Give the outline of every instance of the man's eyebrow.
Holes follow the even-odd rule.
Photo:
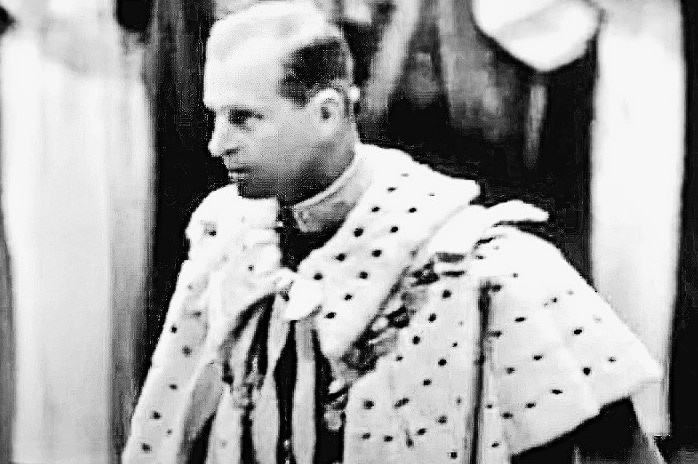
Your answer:
[[[226,105],[208,104],[204,103],[205,108],[213,113],[222,114],[229,116],[232,114],[255,114],[260,112],[250,107],[235,105]]]
[[[228,119],[239,118],[243,117],[245,118],[256,117],[260,117],[263,115],[259,109],[241,106],[228,106],[224,111],[228,118]]]
[[[210,111],[214,113],[230,115],[235,113],[242,114],[247,114],[262,115],[270,109],[262,103],[249,105],[242,103],[229,103],[208,101],[210,102],[204,102],[204,106]]]
[[[229,105],[231,106],[227,106],[223,107],[223,111],[227,113],[255,113],[259,111],[250,107],[238,105]]]
[[[255,114],[261,114],[264,110],[264,108],[257,106],[249,106],[242,104],[234,104],[230,105],[223,105],[218,110],[227,114],[238,113],[244,114],[248,113]]]

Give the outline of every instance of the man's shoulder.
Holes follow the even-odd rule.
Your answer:
[[[553,245],[539,238],[520,229],[518,225],[524,223],[541,223],[546,221],[549,216],[546,212],[524,202],[516,200],[488,207],[472,203],[454,213],[443,224],[429,239],[425,244],[425,250],[426,254],[447,253],[466,255],[471,255],[475,249],[483,243],[490,242],[495,238],[502,239],[513,244],[511,248],[534,249],[549,248],[554,249]]]
[[[409,166],[418,166],[422,174],[431,174],[436,177],[444,179],[450,179],[456,181],[477,183],[472,179],[459,178],[440,172],[430,165],[419,159],[408,152],[400,148],[360,143],[357,147],[357,153],[368,161],[374,169],[381,170],[387,172],[394,172]]]
[[[277,209],[277,202],[271,199],[253,200],[242,198],[234,185],[227,185],[208,194],[192,214],[185,233],[190,245],[190,257],[204,251],[208,254],[221,250],[231,241],[241,238],[248,229],[271,229],[276,225]]]
[[[402,206],[409,203],[422,213],[442,209],[448,210],[446,217],[456,210],[474,202],[480,196],[480,187],[475,180],[450,176],[437,171],[431,166],[417,160],[407,153],[399,149],[359,143],[357,151],[361,164],[368,166],[372,179],[371,184],[357,204],[358,209],[365,203],[384,202],[387,210],[396,205],[401,212]]]

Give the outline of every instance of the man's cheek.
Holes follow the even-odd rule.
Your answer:
[[[285,133],[282,126],[279,126],[265,121],[261,121],[256,128],[256,134],[259,141],[263,143],[277,143],[282,140]]]

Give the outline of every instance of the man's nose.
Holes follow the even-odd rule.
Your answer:
[[[231,127],[227,124],[222,123],[217,117],[217,119],[211,138],[208,145],[209,152],[214,157],[220,157],[226,154],[233,154],[239,150],[239,142]]]

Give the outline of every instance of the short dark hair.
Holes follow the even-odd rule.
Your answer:
[[[351,83],[353,71],[353,62],[349,48],[343,37],[331,35],[326,37],[316,39],[310,43],[290,53],[283,63],[283,74],[279,84],[279,94],[300,106],[305,106],[317,91],[329,88],[333,88],[341,92],[348,103],[348,88]]]

